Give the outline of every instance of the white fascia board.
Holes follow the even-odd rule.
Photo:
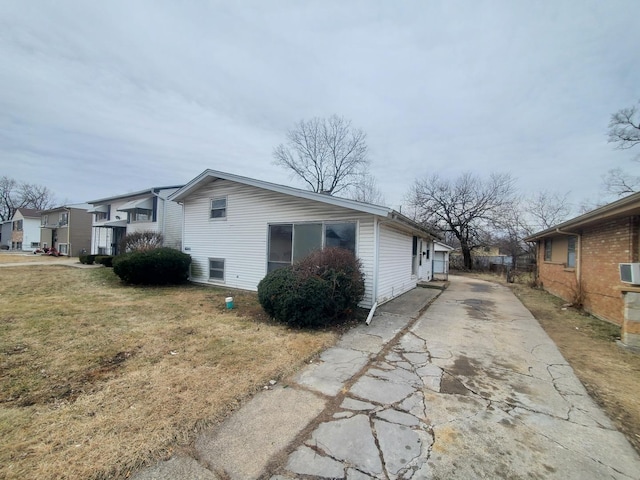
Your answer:
[[[386,217],[392,213],[393,211],[387,207],[364,203],[333,196],[304,190],[228,173],[211,170],[206,170],[168,198],[169,200],[181,202],[204,183],[210,180],[222,179],[235,182],[300,198],[307,199],[362,212]]]

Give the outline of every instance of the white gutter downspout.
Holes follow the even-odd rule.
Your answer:
[[[369,313],[365,323],[369,325],[372,320],[374,314],[377,307],[378,288],[379,254],[379,230],[380,224],[378,221],[378,217],[374,215],[374,251],[372,295],[373,305]]]

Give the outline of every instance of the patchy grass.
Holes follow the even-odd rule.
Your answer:
[[[68,263],[74,259],[66,256],[57,257],[25,252],[17,253],[13,252],[9,253],[5,251],[0,251],[0,264],[17,263],[23,263],[46,262],[53,264],[60,263]]]
[[[222,419],[233,408],[272,379],[278,379],[296,370],[303,362],[336,341],[336,332],[291,330],[266,319],[253,293],[233,291],[236,309],[227,312],[224,301],[229,291],[202,286],[147,288],[122,286],[110,269],[81,269],[51,266],[2,267],[0,285],[0,478],[13,479],[32,478],[81,479],[126,478],[132,468],[170,455],[174,448],[187,448],[199,430]]]
[[[590,394],[604,410],[619,430],[625,435],[640,454],[640,355],[624,350],[614,342],[620,338],[620,327],[598,319],[577,309],[567,306],[567,302],[540,289],[530,287],[531,281],[525,275],[516,283],[506,283],[503,277],[486,274],[472,274],[474,277],[503,284],[511,288],[527,309],[531,312],[558,347]]]

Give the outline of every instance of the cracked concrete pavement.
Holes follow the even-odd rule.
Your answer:
[[[261,478],[275,480],[327,478],[354,479],[462,479],[475,478],[640,479],[640,457],[593,401],[546,333],[507,287],[463,277],[451,277],[451,285],[419,317],[419,312],[440,292],[421,288],[381,307],[370,326],[358,326],[287,383],[257,395],[221,426],[203,433],[197,441],[193,458],[175,458],[139,473],[134,479],[168,478],[237,479]]]

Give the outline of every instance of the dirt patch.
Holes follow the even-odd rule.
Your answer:
[[[617,427],[628,439],[640,454],[640,355],[624,350],[615,343],[620,336],[620,327],[598,319],[566,305],[566,302],[539,289],[529,287],[526,283],[507,284],[503,278],[490,275],[473,275],[478,278],[503,284],[511,289],[538,321],[557,346],[593,399],[600,405]]]

